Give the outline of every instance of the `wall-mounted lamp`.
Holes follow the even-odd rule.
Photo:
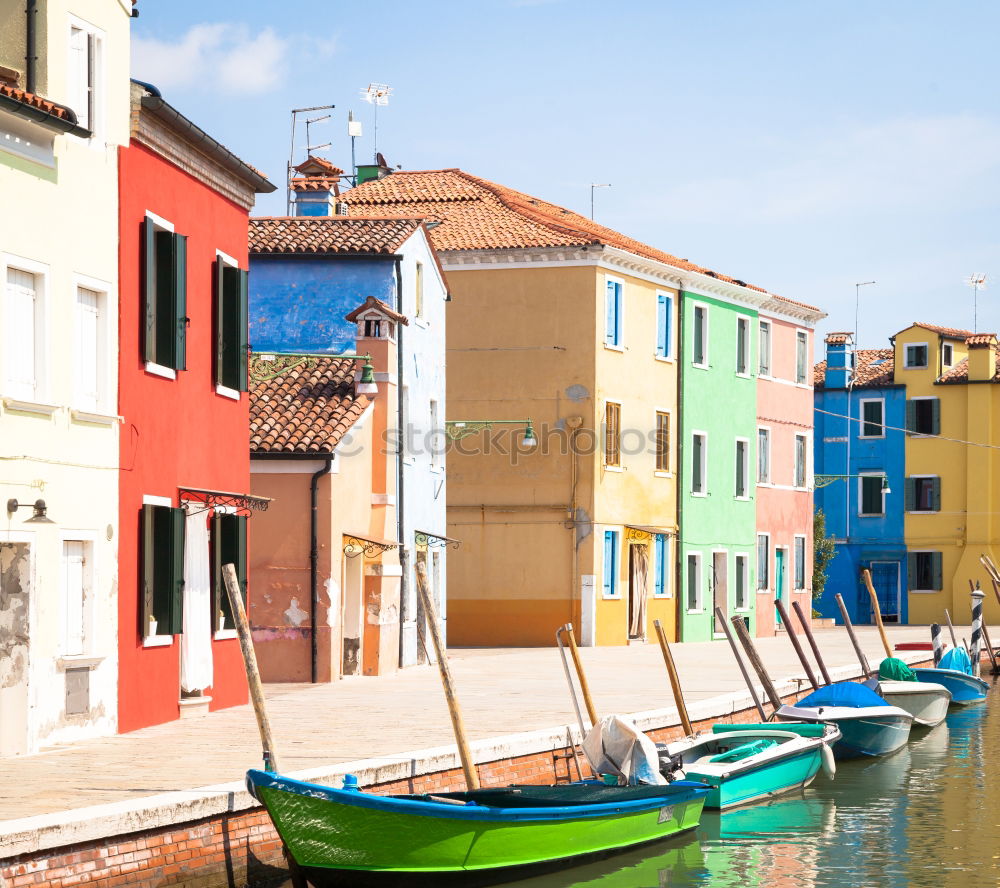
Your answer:
[[[17,499],[11,498],[6,503],[8,517],[12,515],[20,508],[26,508],[30,507],[34,510],[31,518],[28,519],[23,523],[50,524],[56,523],[47,517],[47,505],[43,499],[36,500],[33,504],[25,503],[19,503]]]
[[[495,425],[525,425],[524,434],[521,442],[524,447],[530,449],[536,447],[538,442],[533,427],[532,421],[529,417],[527,420],[463,420],[447,421],[445,425],[447,435],[450,440],[460,440],[478,432],[491,428]]]
[[[878,476],[874,473],[869,474],[816,474],[814,477],[814,486],[818,489],[828,486],[838,480],[845,479]],[[886,495],[891,494],[891,491],[887,475],[882,474],[881,492]]]

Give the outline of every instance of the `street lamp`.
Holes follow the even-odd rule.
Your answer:
[[[818,489],[826,487],[838,480],[863,477],[871,477],[878,473],[865,474],[814,474],[814,487]],[[882,478],[881,492],[886,495],[891,494],[891,490],[887,475],[883,473]]]
[[[33,508],[33,514],[31,518],[27,519],[24,523],[44,524],[42,523],[53,524],[56,523],[47,517],[47,505],[43,499],[39,499],[32,503],[19,503],[17,499],[12,498],[7,501],[6,505],[8,516],[12,515],[20,508]]]
[[[446,421],[445,426],[447,437],[453,441],[463,439],[484,430],[490,429],[495,425],[525,425],[522,441],[522,446],[531,449],[537,446],[537,439],[533,427],[532,421],[529,417],[527,420],[460,420]]]

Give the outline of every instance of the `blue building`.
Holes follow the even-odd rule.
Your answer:
[[[855,350],[850,333],[830,333],[826,338],[826,359],[814,368],[815,402],[815,506],[825,514],[827,535],[836,540],[836,555],[829,567],[824,595],[814,606],[824,616],[842,621],[834,596],[840,592],[853,622],[866,624],[873,621],[869,596],[861,578],[861,569],[870,569],[884,621],[907,623],[906,553],[904,521],[905,434],[905,386],[893,383],[894,358],[892,349]]]

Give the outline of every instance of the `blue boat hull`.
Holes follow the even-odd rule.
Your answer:
[[[979,678],[956,670],[932,668],[914,668],[919,681],[941,684],[952,693],[952,704],[967,705],[984,701],[990,686],[986,682]]]
[[[839,719],[835,722],[841,730],[842,738],[833,745],[834,755],[839,759],[886,755],[904,746],[908,741],[912,720],[899,717],[881,717],[875,718]]]

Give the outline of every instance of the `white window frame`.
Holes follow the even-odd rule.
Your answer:
[[[665,356],[660,354],[654,340],[654,356],[656,360],[668,363],[675,363],[677,333],[675,313],[675,294],[669,291],[657,289],[656,293],[657,303],[657,322],[659,321],[658,310],[658,300],[661,295],[667,300],[667,313],[669,320],[670,334],[667,339],[667,348],[668,352]],[[659,330],[657,326],[655,340],[659,339]]]
[[[670,568],[672,561],[671,557],[672,545],[671,546],[672,536],[670,533],[662,533],[664,540],[663,564],[654,564],[654,570],[662,570],[664,580],[662,593],[656,594],[655,576],[654,574],[653,590],[652,597],[656,599],[663,600],[668,599],[673,597],[672,583],[672,576],[673,572]],[[655,556],[655,539],[654,537],[652,548]]]
[[[885,438],[885,398],[863,398],[859,400],[859,431],[858,438],[872,440]],[[870,403],[880,403],[882,412],[881,424],[882,433],[878,435],[868,435],[864,434],[865,421],[864,416],[864,405]]]
[[[0,285],[5,289],[10,268],[34,276],[35,295],[34,318],[34,372],[35,378],[34,395],[31,399],[17,397],[6,390],[6,364],[0,364],[0,395],[7,406],[50,416],[58,407],[50,403],[50,391],[49,356],[51,340],[49,326],[49,299],[50,267],[46,264],[24,257],[11,254],[0,254]],[[4,361],[5,350],[0,340],[0,362]],[[3,326],[2,304],[0,304],[0,330]]]
[[[241,392],[235,389],[216,383],[215,386],[215,393],[230,400],[239,401],[241,397]],[[215,253],[218,260],[227,266],[239,269],[240,267],[237,260],[220,250],[216,249]],[[147,213],[147,217],[152,217],[152,214]],[[221,294],[218,294],[217,298],[221,298]],[[174,371],[174,378],[176,378],[176,371]],[[149,370],[149,364],[146,369]]]
[[[156,635],[145,635],[146,627],[143,627],[143,636],[142,645],[144,648],[173,646],[175,636],[158,634]],[[143,495],[142,500],[142,505],[148,505],[165,506],[174,508],[173,498],[169,496],[149,495]]]
[[[884,518],[886,515],[886,493],[883,488],[880,493],[881,497],[881,511],[877,513],[867,513],[862,511],[863,507],[863,488],[864,478],[869,477],[875,477],[881,479],[887,476],[884,471],[868,471],[858,473],[857,484],[857,515],[859,518],[863,517]]]
[[[749,553],[741,552],[736,552],[734,555],[734,579],[733,590],[734,612],[739,613],[750,612],[752,600],[749,586],[750,582],[749,563]],[[739,607],[737,580],[742,575],[745,602],[743,607]],[[742,571],[740,566],[742,560]]]
[[[772,429],[768,426],[757,426],[756,446],[755,453],[756,458],[755,473],[755,477],[757,477],[757,486],[773,487],[772,437]],[[760,432],[764,431],[766,435],[767,476],[765,480],[760,479],[759,474]]]
[[[84,599],[82,616],[83,628],[83,650],[77,654],[66,653],[67,616],[60,576],[60,589],[58,663],[62,666],[85,662],[89,665],[94,665],[103,660],[103,656],[98,657],[95,663],[94,644],[97,621],[95,604],[98,599],[98,585],[100,578],[98,555],[98,533],[92,530],[61,529],[59,535],[60,569],[61,571],[65,543],[78,542],[83,544],[85,562],[84,583],[89,583],[90,596]]]
[[[148,374],[171,380],[177,380],[177,370],[151,361],[146,361],[144,368]],[[156,227],[168,232],[175,233],[175,228],[174,224],[163,218],[147,210],[145,213],[145,218],[151,221]]]
[[[81,136],[76,136],[96,150],[104,150],[105,116],[104,88],[105,84],[105,56],[106,34],[104,30],[70,13],[67,19],[66,93],[68,98],[70,90],[70,79],[74,69],[72,53],[72,30],[75,28],[93,36],[94,52],[94,80],[90,87],[92,91],[93,118],[89,120],[87,128],[92,135],[88,139]],[[79,116],[79,110],[70,99],[70,106]]]
[[[771,534],[768,532],[759,532],[756,534],[755,561],[755,585],[757,594],[769,594],[774,575],[773,564],[773,556],[774,548],[771,543]],[[759,550],[761,537],[767,540],[766,555],[767,581],[763,587],[760,586],[759,565]]]
[[[795,490],[807,490],[811,488],[812,473],[811,469],[812,457],[811,438],[808,433],[796,432],[793,439],[793,452],[792,456],[793,466],[793,470],[792,485]],[[796,460],[797,452],[797,443],[800,438],[804,441],[803,485],[797,485],[797,464]]]
[[[702,486],[700,491],[691,490],[690,495],[694,497],[704,498],[708,496],[708,432],[696,429],[691,431],[692,473],[692,483],[694,479],[694,438],[701,437],[703,441],[701,451],[701,476]]]
[[[739,314],[736,319],[736,332],[737,336],[736,351],[736,356],[737,364],[735,372],[737,377],[746,378],[751,378],[752,374],[751,369],[753,356],[751,350],[752,341],[751,326],[753,319],[752,317]],[[740,339],[742,338],[740,333],[741,327],[745,329],[745,344],[744,353],[746,364],[745,370],[741,372],[738,363]]]
[[[625,279],[610,275],[605,275],[603,295],[601,303],[603,315],[603,328],[604,334],[602,338],[604,347],[609,350],[620,352],[625,352]],[[620,295],[617,308],[617,323],[620,330],[620,337],[618,342],[610,344],[607,340],[607,296],[608,284],[617,284],[620,288]]]
[[[793,592],[804,592],[808,587],[808,540],[806,534],[793,534],[792,559],[792,582]],[[796,573],[797,561],[796,557],[798,540],[802,540],[803,564],[803,586],[796,586]]]
[[[758,335],[758,378],[769,379],[773,378],[773,326],[770,320],[758,318],[758,331],[760,332],[761,327],[767,327],[768,333],[767,338],[767,373],[763,372],[761,368],[761,357],[764,338],[763,336]]]
[[[954,348],[952,343],[942,343],[942,363],[944,367],[952,367],[954,364]],[[948,357],[947,361],[945,357],[946,353]]]
[[[739,501],[749,501],[751,497],[750,491],[751,487],[751,483],[749,479],[749,449],[750,441],[748,438],[737,436],[734,440],[734,498]],[[745,493],[743,496],[739,495],[737,485],[739,469],[737,456],[738,452],[738,446],[741,441],[744,445],[743,462],[743,470]]]
[[[75,420],[112,423],[117,420],[114,409],[117,402],[117,368],[115,363],[117,310],[112,308],[113,285],[107,281],[78,274],[73,279],[75,301],[80,288],[98,292],[98,395],[96,411],[88,411],[80,404],[79,393],[74,385],[72,400],[73,408],[72,415]]]
[[[903,369],[927,369],[930,364],[930,353],[929,342],[914,342],[910,343],[905,343],[903,347],[904,352]],[[909,360],[910,358],[910,348],[921,347],[926,348],[926,361],[922,364],[911,364]]]
[[[692,336],[692,355],[691,366],[700,369],[708,370],[710,367],[710,354],[709,341],[710,321],[709,304],[701,302],[693,302],[691,306]],[[697,309],[702,309],[704,321],[702,337],[703,349],[703,362],[698,362],[694,360],[695,331],[697,326]]]
[[[939,425],[939,431],[935,433],[907,432],[907,436],[912,439],[923,438],[932,438],[939,437],[941,434]],[[941,399],[937,396],[922,396],[916,395],[905,400],[910,401],[936,401],[940,402]],[[904,418],[904,426],[905,424],[905,416]]]
[[[931,554],[941,554],[942,558],[942,585],[944,585],[944,549],[916,549],[908,548],[906,555]],[[926,595],[943,594],[946,590],[913,588],[907,588],[907,593]],[[900,565],[900,569],[904,571],[909,567],[905,557]]]
[[[704,579],[702,553],[698,551],[688,551],[685,556],[685,566],[684,606],[686,614],[704,614]],[[696,571],[695,575],[696,583],[696,608],[689,607],[689,599],[688,592],[690,585],[691,570],[690,565],[691,559],[696,559]]]

